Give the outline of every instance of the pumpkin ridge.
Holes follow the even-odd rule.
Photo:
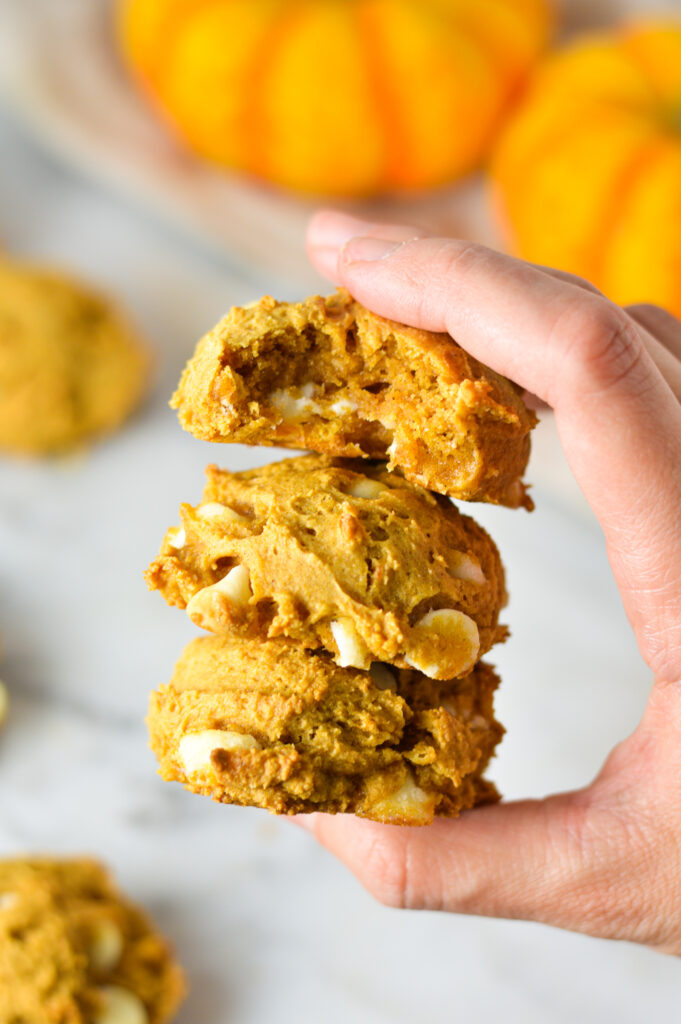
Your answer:
[[[237,128],[245,142],[242,152],[244,157],[242,166],[249,172],[266,179],[271,159],[266,137],[269,126],[269,119],[266,112],[267,106],[265,99],[269,74],[272,68],[271,62],[263,59],[263,55],[271,52],[274,47],[280,45],[305,9],[305,0],[300,0],[294,5],[281,0],[279,10],[269,25],[265,26],[258,46],[253,48],[253,56],[247,77],[251,83],[251,87],[245,90],[241,114],[236,118]]]
[[[646,50],[645,39],[640,30],[665,30],[671,25],[674,31],[678,30],[678,22],[669,23],[662,19],[647,25],[634,21],[629,27],[629,31],[622,35],[619,44],[621,49],[645,78],[658,105],[662,114],[674,108],[675,104],[681,108],[681,88],[676,96],[666,93],[664,88],[656,78],[651,67],[650,55]]]
[[[297,192],[345,196],[430,188],[462,177],[485,156],[512,79],[533,67],[544,42],[549,0],[483,0],[479,9],[462,0],[317,0],[174,0],[110,0],[122,12],[121,50],[165,121],[191,150],[212,162],[251,173]]]
[[[152,66],[146,70],[150,85],[155,91],[163,93],[165,89],[165,76],[170,66],[168,58],[176,48],[177,42],[188,21],[198,13],[202,13],[211,7],[224,4],[224,0],[197,0],[192,6],[186,5],[183,10],[174,11],[171,7],[166,9],[162,24],[162,30],[164,34],[164,45],[162,49],[154,53]]]
[[[620,212],[633,191],[641,175],[659,159],[666,156],[668,140],[655,134],[648,144],[643,144],[640,150],[624,167],[622,173],[615,181],[610,194],[610,200],[605,209],[602,221],[602,231],[596,233],[596,237],[604,240],[600,251],[594,246],[590,246],[594,256],[594,284],[605,279],[605,269],[610,260],[612,245],[615,244],[617,224]]]
[[[681,217],[681,123],[676,127],[677,103],[681,103],[681,24],[660,25],[656,19],[646,19],[597,34],[586,33],[544,62],[516,116],[511,118],[494,153],[491,171],[493,197],[511,252],[529,260],[554,265],[585,276],[619,304],[652,301],[678,313],[680,308],[681,254],[679,244]]]
[[[578,136],[582,133],[584,120],[594,109],[593,105],[586,97],[579,107],[574,107],[569,111],[563,111],[564,120],[556,119],[551,132],[547,131],[538,137],[532,146],[523,150],[521,164],[526,170],[541,167],[544,154],[553,152],[555,145],[563,142],[567,151],[572,147],[568,143],[570,136]],[[515,216],[509,212],[502,216],[505,241],[523,258],[536,262],[532,254],[525,251],[519,240]],[[503,139],[501,148],[497,153],[492,168],[492,179],[496,184],[495,188],[501,188],[501,179],[497,171],[496,162],[503,150],[504,144]],[[641,110],[624,103],[619,109],[635,118],[639,119],[643,116]],[[562,267],[577,273],[588,279],[592,276],[594,269],[582,266],[579,272],[573,267]],[[653,128],[647,125],[649,140],[654,136]],[[502,195],[501,201],[503,208],[508,207],[507,199]],[[600,237],[600,228],[595,228],[593,237]],[[610,105],[605,109],[613,109]],[[527,181],[531,180],[528,175]]]
[[[490,36],[481,31],[468,20],[464,19],[457,20],[452,11],[452,22],[456,27],[457,32],[464,37],[480,57],[488,75],[495,84],[500,73],[496,63],[498,50]],[[503,70],[504,78],[504,87],[498,89],[499,108],[494,117],[490,119],[487,133],[482,144],[482,152],[489,151],[490,142],[498,133],[511,99],[509,95],[510,76],[509,70],[506,66]]]
[[[389,67],[389,63],[385,58],[385,51],[376,13],[363,5],[355,5],[355,16],[358,38],[363,40],[363,52],[366,80],[375,112],[377,123],[381,130],[384,154],[381,176],[394,188],[413,178],[410,158],[411,148],[407,127],[398,104],[391,95]]]

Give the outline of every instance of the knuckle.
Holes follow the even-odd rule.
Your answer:
[[[424,878],[421,866],[422,859],[413,848],[413,838],[401,836],[397,842],[390,833],[384,833],[385,826],[381,826],[380,831],[369,846],[363,852],[363,867],[362,882],[372,897],[385,906],[400,909],[419,909],[427,905],[434,909],[439,909],[439,903],[436,897],[437,906],[431,904],[428,881]]]
[[[454,275],[458,277],[474,272],[479,268],[480,264],[486,261],[489,251],[479,244],[463,240],[447,240],[443,245],[441,250],[437,257],[438,274],[441,279],[446,282]]]
[[[361,881],[372,897],[385,906],[396,908],[405,908],[408,904],[408,880],[407,859],[403,849],[394,847],[383,841],[382,836],[378,835],[363,849]]]
[[[445,305],[454,276],[460,281],[479,270],[480,266],[489,256],[489,250],[478,244],[464,240],[444,239],[438,248],[429,252],[428,264],[416,269],[409,284],[416,294],[419,320],[424,322],[428,319],[427,312],[433,305],[438,306]],[[406,267],[406,273],[410,274],[410,268]]]
[[[587,302],[582,297],[564,311],[554,329],[563,359],[569,363],[571,369],[576,369],[583,382],[585,373],[595,390],[604,390],[618,385],[624,380],[635,376],[643,351],[642,344],[633,320],[622,310],[608,302],[596,298]]]

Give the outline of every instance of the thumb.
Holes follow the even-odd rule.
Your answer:
[[[636,846],[635,832],[616,811],[593,807],[589,790],[549,797],[541,801],[524,801],[480,808],[463,814],[458,820],[437,819],[431,826],[416,828],[383,825],[346,815],[305,815],[296,819],[351,870],[377,900],[392,907],[437,910],[494,917],[530,920],[606,938],[625,938],[673,951],[674,936],[668,935],[654,913],[646,914],[644,905],[655,900],[655,889],[647,869],[651,851],[643,841]]]

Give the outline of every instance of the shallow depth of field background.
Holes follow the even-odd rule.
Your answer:
[[[344,869],[290,824],[256,810],[216,806],[157,779],[143,724],[148,691],[168,678],[182,646],[196,633],[187,618],[146,591],[141,575],[182,501],[198,499],[204,466],[212,460],[235,470],[269,461],[277,452],[200,443],[182,432],[166,402],[194,343],[232,304],[248,302],[267,292],[290,300],[327,286],[306,265],[301,245],[306,217],[319,201],[204,163],[173,139],[125,73],[110,34],[110,4],[101,0],[0,0],[0,244],[10,257],[56,264],[97,284],[125,304],[155,349],[156,371],[152,395],[140,411],[115,437],[74,458],[31,463],[0,456],[0,675],[10,690],[11,711],[0,737],[0,855],[31,851],[93,852],[112,865],[126,891],[150,908],[186,967],[192,989],[178,1024],[256,1024],[303,1021],[409,1024],[415,1020],[563,1024],[672,1019],[681,998],[679,963],[626,944],[611,944],[528,924],[396,912],[376,905]],[[478,506],[470,510],[493,534],[508,570],[510,642],[491,654],[502,675],[497,714],[508,730],[491,773],[506,798],[536,796],[585,784],[597,772],[609,749],[637,723],[650,686],[610,576],[601,534],[565,466],[549,414],[538,428],[529,478],[534,484],[535,514]],[[482,172],[421,192],[339,201],[380,216],[416,220],[501,245]],[[612,26],[625,14],[658,11],[681,15],[680,4],[566,2],[557,38],[569,39],[589,25]]]

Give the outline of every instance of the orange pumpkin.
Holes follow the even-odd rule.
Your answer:
[[[126,59],[162,111],[194,150],[218,163],[243,170],[294,189],[325,194],[366,195],[385,190],[419,189],[449,181],[473,169],[487,153],[500,120],[546,39],[549,27],[548,0],[286,0],[119,0],[119,34]]]
[[[632,25],[613,34],[587,37],[549,60],[537,74],[529,93],[502,137],[492,165],[493,189],[512,251],[527,259],[571,271],[586,277],[618,303],[656,302],[681,315],[681,22]]]

